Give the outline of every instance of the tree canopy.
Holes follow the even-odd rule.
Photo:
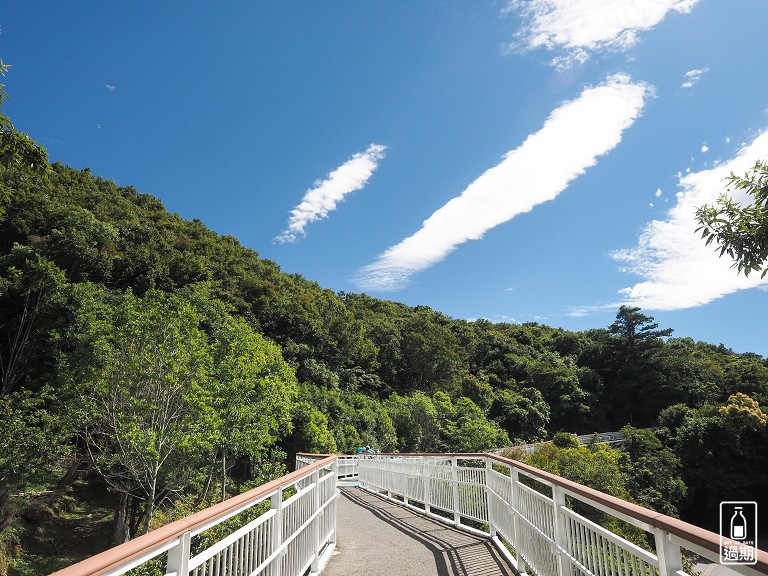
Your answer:
[[[750,171],[741,176],[731,173],[728,179],[729,193],[738,192],[746,198],[746,203],[736,201],[732,195],[722,194],[714,205],[705,205],[697,208],[696,219],[699,224],[698,230],[708,245],[714,242],[718,247],[720,257],[727,255],[734,260],[734,267],[746,276],[753,272],[762,272],[760,277],[765,277],[768,271],[768,162],[759,159]]]

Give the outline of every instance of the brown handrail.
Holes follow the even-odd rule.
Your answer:
[[[291,483],[310,472],[323,467],[335,460],[337,456],[331,455],[319,461],[255,488],[191,515],[151,531],[141,536],[56,572],[50,576],[99,576],[146,553],[157,549],[185,533],[196,529],[244,505]]]
[[[488,458],[517,468],[524,472],[531,473],[571,492],[577,494],[613,510],[679,537],[710,551],[720,553],[720,538],[718,534],[675,518],[654,511],[639,505],[631,503],[616,497],[515,460],[506,458],[493,454],[485,454]],[[768,574],[768,552],[757,549],[757,564],[752,567],[761,572]]]
[[[411,457],[429,457],[477,459],[488,458],[536,476],[573,493],[591,500],[603,506],[674,535],[702,548],[720,554],[720,538],[718,534],[675,518],[665,515],[556,475],[539,469],[519,461],[488,453],[379,453],[374,456]],[[768,575],[768,552],[756,548],[757,563],[749,567]],[[309,454],[301,454],[305,456],[320,456]]]

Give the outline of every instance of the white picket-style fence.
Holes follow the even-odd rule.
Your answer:
[[[300,576],[319,573],[336,545],[336,506],[339,482],[357,481],[360,487],[399,502],[418,512],[490,539],[519,573],[535,576],[688,576],[683,570],[683,555],[686,550],[717,562],[720,542],[716,534],[512,460],[491,454],[370,454],[347,456],[298,454],[295,472],[203,511],[163,527],[52,575],[57,576],[118,575],[163,557],[166,576]],[[228,520],[240,517],[250,514],[243,524],[203,550],[198,536]],[[730,566],[745,576],[768,574],[768,554],[758,550],[755,564]],[[619,521],[639,529],[632,541],[608,528]]]
[[[393,454],[361,457],[358,463],[359,486],[400,502],[421,513],[468,531],[488,536],[519,572],[543,576],[684,576],[682,557],[686,550],[715,562],[719,562],[719,535],[515,461],[489,454]],[[591,510],[590,516],[610,519],[606,524],[622,521],[643,531],[634,543],[575,511]],[[768,554],[758,550],[756,565],[734,565],[729,568],[746,575],[768,574]]]
[[[297,576],[309,573],[317,574],[329,558],[336,543],[337,461],[335,455],[314,461],[301,469],[193,515],[165,526],[58,572],[53,576],[74,576],[119,575],[150,562],[162,562],[167,576]],[[227,521],[244,517],[242,525],[201,551],[196,538]]]
[[[337,455],[337,476],[339,481],[350,480],[357,480],[358,474],[358,465],[359,455]],[[321,455],[303,454],[301,453],[296,455],[295,460],[297,470],[307,466],[321,459],[326,457],[326,455]]]

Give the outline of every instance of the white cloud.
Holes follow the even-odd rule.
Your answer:
[[[702,144],[701,151],[703,153],[705,153],[709,151],[709,147],[705,144],[703,146]]]
[[[702,69],[696,69],[690,70],[684,74],[685,80],[681,86],[683,88],[687,89],[691,88],[700,80],[703,75],[709,71],[709,68],[704,68]]]
[[[106,84],[105,83],[105,88],[109,90],[109,91],[113,91],[116,89],[116,85]]]
[[[654,220],[644,227],[636,247],[615,252],[612,256],[618,261],[624,263],[626,271],[639,275],[643,281],[620,291],[625,300],[611,307],[624,303],[655,310],[673,310],[699,306],[736,291],[768,284],[768,278],[760,280],[760,273],[753,273],[748,277],[737,273],[728,257],[719,258],[714,245],[707,246],[696,231],[695,210],[699,205],[712,204],[725,189],[727,176],[731,173],[743,174],[754,165],[755,159],[768,157],[768,132],[764,132],[748,146],[740,150],[736,157],[711,169],[687,174],[680,179],[676,205],[670,209],[665,220]],[[731,192],[735,199],[742,202],[749,199],[741,192]]]
[[[300,204],[291,211],[287,228],[275,238],[275,242],[286,243],[294,242],[301,236],[306,236],[305,228],[310,223],[327,217],[328,213],[336,209],[338,203],[342,201],[347,194],[363,188],[378,166],[379,161],[384,157],[385,146],[377,144],[371,144],[366,151],[354,155],[345,163],[331,172],[324,180],[315,182],[314,187],[306,192]]]
[[[658,187],[655,193],[655,196],[658,198],[662,196],[663,194],[662,190],[659,188]]]
[[[618,145],[623,131],[632,125],[641,112],[652,87],[642,83],[632,83],[626,75],[611,76],[602,85],[585,89],[577,99],[567,102],[552,112],[541,130],[529,136],[521,146],[507,153],[499,164],[484,173],[467,187],[460,196],[454,198],[430,216],[419,231],[387,250],[373,263],[363,268],[356,279],[362,289],[384,290],[397,289],[407,284],[413,275],[441,261],[459,245],[467,241],[480,239],[486,231],[532,209],[537,205],[555,198],[574,179],[596,163],[599,157]]]
[[[552,63],[562,67],[587,60],[592,52],[608,49],[617,50],[626,50],[637,44],[639,32],[650,29],[662,21],[668,12],[689,13],[699,0],[508,0],[504,13],[515,12],[521,14],[524,20],[524,27],[518,34],[518,43],[512,47],[523,47],[529,49],[545,48],[550,50],[565,49],[565,55],[556,57]]]

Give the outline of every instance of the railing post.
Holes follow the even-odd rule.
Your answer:
[[[422,457],[424,485],[424,497],[425,513],[431,513],[431,477],[432,469],[430,465],[429,457]]]
[[[654,536],[659,567],[659,576],[674,576],[675,572],[682,570],[682,558],[680,546],[671,541],[668,533],[659,528],[654,528]]]
[[[511,484],[509,505],[511,510],[512,522],[512,536],[513,540],[512,544],[515,550],[515,554],[517,565],[516,566],[519,576],[527,576],[526,570],[526,563],[523,557],[528,554],[524,550],[524,546],[520,523],[518,518],[519,514],[518,509],[518,492],[517,485],[519,481],[519,471],[512,465],[509,466],[510,474],[510,484]]]
[[[312,522],[311,530],[313,546],[313,558],[310,571],[315,574],[319,572],[319,561],[321,545],[321,520],[322,516],[318,514]],[[315,515],[319,511],[321,506],[320,481],[320,472],[317,468],[310,476],[311,483],[314,484],[312,496],[312,502],[311,515]]]
[[[553,510],[553,522],[554,538],[556,546],[555,553],[557,556],[558,576],[566,576],[569,574],[568,567],[568,562],[564,552],[568,550],[567,534],[565,520],[565,515],[561,512],[560,508],[566,506],[565,494],[559,486],[553,485],[552,488]]]
[[[332,529],[330,539],[331,546],[335,546],[337,539],[337,505],[338,499],[334,498],[338,490],[338,460],[336,460],[332,463],[331,472],[333,475],[333,490],[331,496],[334,499],[332,504],[325,510],[332,515]],[[357,464],[357,459],[355,459],[355,463]]]
[[[526,574],[525,569],[526,564],[523,558],[523,546],[518,519],[517,500],[517,484],[519,481],[519,472],[514,466],[510,466],[510,477],[511,487],[510,506],[512,510],[512,529],[514,542],[512,543],[516,553],[517,565],[517,569],[521,575]]]
[[[276,511],[272,519],[273,523],[271,549],[272,554],[281,547],[283,539],[283,488],[281,487],[270,497],[270,508]],[[281,576],[282,568],[282,553],[279,553],[272,561],[269,572],[270,576]]]
[[[460,508],[459,499],[458,466],[458,458],[454,456],[451,460],[452,488],[453,488],[453,504],[454,522],[457,527],[460,525],[460,514],[459,512]]]
[[[168,551],[166,567],[166,576],[174,574],[177,576],[187,576],[189,571],[188,566],[190,554],[191,538],[191,532],[185,532],[179,538],[179,543]]]
[[[491,538],[496,536],[495,508],[492,504],[493,501],[491,491],[489,484],[489,479],[492,473],[493,461],[489,458],[485,457],[485,468],[486,472],[485,477],[485,489],[489,534]]]

